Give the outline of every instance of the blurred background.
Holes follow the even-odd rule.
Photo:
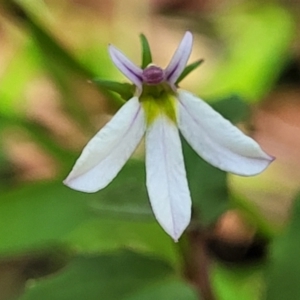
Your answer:
[[[300,299],[297,283],[300,267],[295,263],[300,247],[297,243],[298,221],[297,198],[300,182],[300,49],[299,39],[300,1],[208,0],[53,0],[49,1],[27,0],[1,0],[0,5],[0,255],[0,299],[52,300],[69,299],[200,299],[242,300],[265,299]],[[120,98],[95,82],[97,78],[122,82],[126,80],[109,59],[107,47],[110,43],[115,45],[137,64],[141,63],[140,33],[144,33],[149,41],[155,63],[163,68],[167,65],[186,29],[194,33],[194,46],[190,62],[203,58],[205,62],[181,83],[181,87],[191,91],[209,103],[256,140],[266,152],[276,157],[276,161],[261,175],[249,179],[225,174],[199,162],[199,169],[195,168],[189,174],[194,206],[194,218],[181,243],[175,245],[156,223],[149,206],[144,184],[143,147],[138,150],[135,157],[108,188],[96,194],[88,195],[69,190],[62,183],[86,143],[110,118],[120,107]],[[186,151],[187,172],[195,163],[194,156]]]

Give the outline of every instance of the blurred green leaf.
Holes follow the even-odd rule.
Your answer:
[[[142,47],[142,63],[141,68],[144,69],[151,63],[152,63],[152,59],[151,50],[147,39],[144,34],[140,34],[140,39]]]
[[[82,103],[74,91],[74,87],[73,84],[77,74],[77,78],[78,80],[78,75],[88,79],[96,77],[94,73],[78,61],[69,53],[32,17],[31,17],[29,13],[26,20],[31,31],[32,36],[36,43],[37,47],[40,50],[40,54],[47,71],[51,74],[54,81],[61,92],[64,105],[66,106],[69,113],[80,122],[82,127],[89,128],[90,122]]]
[[[52,182],[27,186],[2,194],[0,205],[0,255],[4,256],[32,251],[58,244],[73,248],[82,253],[101,252],[118,249],[125,246],[133,247],[139,251],[161,257],[175,266],[179,266],[179,258],[172,240],[161,228],[157,223],[150,208],[145,186],[144,162],[134,160],[127,163],[116,178],[106,189],[93,194],[82,193],[65,187],[62,182]]]
[[[243,216],[248,223],[252,225],[257,229],[257,233],[263,236],[263,237],[271,239],[278,234],[278,232],[282,229],[281,226],[272,222],[265,217],[261,209],[252,201],[248,199],[243,195],[239,195],[235,192],[231,192],[230,199],[233,208],[237,208],[243,215]]]
[[[246,119],[249,115],[249,110],[250,108],[248,104],[244,101],[237,95],[230,95],[230,96],[222,98],[221,100],[214,102],[210,103],[213,108],[220,113],[223,117],[227,119],[233,123],[237,123]]]
[[[178,280],[172,279],[170,280],[164,281],[154,285],[149,286],[141,292],[138,293],[132,297],[125,300],[154,300],[152,299],[163,300],[201,300],[194,290],[189,286],[185,283]]]
[[[95,194],[89,194],[78,192],[64,186],[62,182],[52,182],[25,186],[16,190],[6,192],[2,194],[0,204],[0,254],[4,255],[7,254],[23,252],[28,250],[46,246],[50,243],[62,242],[66,236],[84,221],[99,214],[99,216],[123,217],[134,216],[140,220],[146,218],[153,220],[152,213],[147,198],[146,190],[143,184],[143,163],[134,161],[127,164],[115,181],[106,189]],[[139,174],[141,178],[134,177]]]
[[[188,180],[194,208],[200,222],[207,226],[214,222],[219,216],[229,208],[228,193],[226,177],[226,173],[210,165],[197,155],[184,139],[182,139],[182,143],[183,149]]]
[[[75,258],[73,262],[66,268],[64,272],[55,277],[39,282],[27,291],[21,300],[33,300],[37,299],[50,300],[77,300],[94,300],[103,299],[107,300],[132,299],[136,295],[143,294],[143,290],[156,284],[160,285],[165,280],[173,273],[172,268],[165,263],[159,260],[127,251],[120,251],[115,253],[98,256],[84,257]],[[159,286],[160,291],[155,294],[162,297],[157,299],[165,299],[163,295],[171,292],[167,290],[164,292]],[[185,288],[188,296],[191,295],[191,291]],[[183,294],[182,289],[179,288]],[[143,297],[138,299],[144,299]]]
[[[86,203],[84,194],[78,194],[64,186],[60,182],[37,184],[2,193],[0,204],[0,256],[17,254],[32,250],[46,247],[59,242],[78,225],[89,216],[89,211]]]
[[[132,159],[124,166],[116,178],[112,182],[112,183],[102,190],[97,193],[98,197],[93,198],[90,203],[95,213],[105,217],[108,214],[117,218],[123,218],[139,220],[153,220],[154,217],[149,202],[145,182],[146,182],[145,173],[145,161]]]
[[[26,21],[32,33],[32,35],[40,49],[47,57],[49,61],[48,63],[58,64],[65,67],[70,69],[83,76],[89,78],[94,78],[97,76],[92,71],[88,69],[76,59],[55,40],[34,18],[28,13],[26,13]],[[14,5],[19,5],[18,3]]]
[[[43,148],[45,152],[50,154],[54,157],[60,160],[61,163],[69,168],[70,164],[76,159],[77,153],[71,151],[65,148],[59,144],[49,136],[49,131],[43,127],[39,124],[31,121],[26,118],[27,117],[22,117],[17,115],[13,115],[9,116],[0,112],[0,133],[8,127],[15,128],[19,128],[22,130],[26,129],[30,135],[33,141]],[[5,97],[0,94],[0,98],[5,100]]]
[[[212,281],[212,285],[216,294],[218,300],[257,300],[262,299],[261,297],[264,286],[263,283],[263,279],[261,267],[252,266],[248,268],[234,267],[230,268],[225,266],[217,264],[213,266],[211,274]],[[293,299],[291,298],[280,298],[281,300],[286,299]]]
[[[15,171],[16,171],[13,167],[12,163],[9,160],[6,153],[3,148],[2,139],[0,138],[0,193],[4,190],[13,186]],[[1,130],[3,125],[1,121],[2,121],[0,116],[0,136],[1,138]]]
[[[89,68],[62,46],[48,30],[43,27],[38,19],[33,13],[26,9],[24,4],[16,2],[14,2],[14,6],[22,10],[26,17],[24,19],[29,29],[36,46],[35,52],[38,53],[39,62],[43,63],[59,89],[62,95],[63,103],[66,107],[68,112],[81,123],[82,128],[91,129],[90,119],[87,116],[85,107],[75,91],[76,81],[83,83],[88,80],[97,77],[93,69]],[[104,86],[96,85],[102,94],[104,94],[112,103],[116,102],[119,107],[119,99],[112,93],[107,90]]]
[[[249,101],[255,102],[268,93],[278,78],[283,68],[289,59],[290,53],[290,47],[296,34],[293,16],[288,10],[272,2],[260,3],[262,2],[242,2],[241,4],[232,6],[232,10],[226,10],[226,14],[220,14],[217,20],[218,22],[216,28],[219,32],[220,39],[226,42],[226,49],[223,48],[223,59],[213,73],[215,74],[208,84],[201,88],[201,94],[204,97],[222,97],[224,94],[237,93],[244,97]]]
[[[67,241],[81,253],[94,253],[105,252],[122,248],[125,246],[130,247],[140,252],[159,257],[179,270],[181,261],[174,242],[163,230],[154,218],[150,221],[146,222],[141,220],[111,217],[103,215],[98,218],[95,218],[84,223],[67,237]]]
[[[300,241],[299,237],[300,227],[300,195],[299,193],[295,200],[292,212],[292,217],[288,226],[283,234],[274,239],[270,249],[270,254],[267,271],[266,272],[266,279],[267,287],[265,299],[269,300],[296,299],[300,299],[300,287],[299,283],[300,273],[300,262],[299,258],[300,248]]]
[[[38,53],[32,40],[28,40],[16,53],[15,52],[13,58],[7,65],[5,71],[1,76],[0,92],[1,96],[0,107],[1,112],[6,115],[15,115],[16,111],[21,112],[17,105],[24,105],[24,97],[23,92],[29,82],[38,74],[38,70],[39,66],[36,58]]]
[[[156,220],[151,209],[145,185],[145,166],[144,161],[136,160],[130,160],[123,168],[118,175],[109,186],[97,193],[97,197],[87,197],[90,207],[93,211],[95,217],[84,223],[69,235],[68,241],[82,252],[96,252],[117,249],[125,245],[134,247],[140,251],[154,254],[168,261],[173,265],[179,265],[179,259],[174,242],[163,230],[159,225]]]
[[[181,74],[178,79],[177,78],[176,84],[178,84],[189,74],[203,63],[204,61],[205,60],[201,59],[185,67],[184,71]]]

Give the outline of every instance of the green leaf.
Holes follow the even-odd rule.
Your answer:
[[[141,64],[142,69],[145,69],[151,62],[152,64],[152,57],[150,47],[147,39],[144,34],[140,34],[140,37],[142,49],[142,66]]]
[[[18,127],[27,130],[30,135],[30,138],[36,143],[42,147],[45,151],[61,161],[61,163],[69,167],[69,165],[73,162],[76,157],[74,153],[69,150],[65,149],[55,141],[50,138],[47,130],[41,125],[31,121],[24,117],[21,117],[17,115],[11,116],[4,114],[0,110],[0,133],[4,129],[11,126],[14,127]],[[0,93],[0,98],[5,100],[5,97]]]
[[[39,46],[41,50],[47,57],[50,63],[58,64],[70,69],[87,78],[93,78],[97,76],[92,71],[88,69],[76,59],[66,50],[52,37],[50,33],[49,33],[28,13],[26,13],[26,21],[38,46]],[[21,6],[19,7],[25,12]],[[15,3],[16,6],[20,5]]]
[[[203,225],[207,226],[214,222],[219,216],[229,208],[229,201],[226,177],[226,173],[214,167],[207,163],[195,153],[193,149],[189,146],[185,140],[181,138],[183,149],[188,180],[191,193],[193,205],[196,214]]]
[[[109,90],[118,94],[126,101],[133,97],[135,89],[134,85],[127,83],[122,83],[106,80],[100,79],[98,78],[93,80],[94,83],[102,88]]]
[[[64,272],[55,277],[42,281],[38,282],[29,289],[21,299],[24,300],[78,300],[99,300],[97,299],[114,300],[131,299],[135,294],[137,295],[149,286],[160,283],[168,278],[173,272],[172,268],[164,262],[157,259],[127,251],[120,251],[115,253],[98,256],[84,257],[78,257],[66,268]],[[162,297],[157,299],[165,299],[161,293]]]
[[[39,66],[37,60],[38,52],[32,40],[27,40],[22,47],[20,47],[16,53],[6,66],[5,71],[1,76],[0,94],[1,94],[0,108],[1,112],[7,115],[16,115],[16,107],[19,112],[19,106],[24,100],[24,90],[30,81],[37,77]]]
[[[22,253],[26,251],[46,247],[51,244],[62,243],[66,241],[66,237],[81,224],[97,216],[101,217],[122,218],[141,220],[147,219],[149,222],[154,220],[148,200],[145,186],[144,163],[140,161],[130,161],[123,169],[111,185],[107,188],[95,194],[87,194],[76,191],[64,186],[62,182],[53,182],[30,185],[19,188],[15,190],[2,193],[0,204],[0,255],[6,255],[14,253]]]
[[[209,83],[201,87],[201,95],[206,98],[221,97],[225,94],[238,93],[247,99],[247,101],[256,102],[269,93],[276,82],[286,64],[290,58],[291,46],[295,38],[296,30],[293,14],[282,6],[278,5],[274,2],[254,2],[250,4],[244,1],[241,5],[236,5],[229,10],[224,14],[217,18],[217,23],[213,24],[219,33],[219,38],[223,41],[221,46],[223,53],[220,61]],[[224,50],[224,40],[226,47]]]
[[[212,286],[215,292],[216,296],[218,300],[260,300],[264,286],[263,283],[262,268],[257,266],[252,266],[248,268],[234,267],[227,267],[219,264],[215,264],[212,268],[211,276],[212,282]],[[280,298],[282,299],[292,299],[294,298]]]
[[[132,159],[125,165],[113,182],[104,189],[98,192],[95,197],[91,200],[90,204],[94,212],[100,216],[105,216],[109,215],[118,218],[122,217],[127,219],[144,220],[152,221],[154,218],[149,202],[145,182],[146,182],[145,173],[145,163],[141,160],[134,160]]]
[[[173,279],[164,281],[154,285],[149,285],[146,289],[141,292],[136,293],[133,297],[129,297],[129,298],[125,300],[151,300],[155,299],[162,300],[201,300],[192,287],[181,281]]]
[[[300,241],[299,237],[300,227],[300,195],[299,193],[295,200],[292,212],[292,217],[288,226],[283,234],[274,239],[273,243],[271,244],[269,261],[266,273],[266,279],[267,287],[265,299],[269,300],[296,299],[300,299],[300,287],[299,283],[300,273],[300,262],[299,258],[300,248]]]
[[[82,193],[65,187],[60,181],[33,185],[20,188],[16,190],[2,193],[0,204],[0,256],[5,256],[43,249],[56,245],[74,248],[81,253],[96,253],[119,249],[125,246],[134,248],[139,251],[160,257],[174,266],[179,266],[180,261],[172,240],[162,229],[156,221],[151,210],[145,186],[145,167],[143,161],[129,161],[116,178],[106,189],[93,194]]]
[[[238,96],[233,94],[227,97],[225,97],[220,100],[216,102],[212,102],[211,105],[214,109],[220,113],[223,117],[227,119],[233,123],[237,123],[246,119],[249,115],[249,109],[250,109],[249,105]]]
[[[87,80],[97,77],[93,69],[89,68],[78,59],[75,56],[75,55],[63,47],[49,31],[41,25],[41,23],[31,10],[26,9],[24,3],[20,2],[21,3],[14,2],[14,5],[22,11],[26,17],[24,19],[35,43],[37,55],[40,60],[45,66],[47,70],[52,76],[54,81],[57,85],[63,95],[62,99],[63,99],[68,111],[80,122],[82,127],[86,127],[87,129],[91,129],[90,121],[86,114],[86,110],[82,102],[74,91],[74,79]],[[99,85],[96,85],[102,94],[108,98],[114,105],[114,101],[119,107],[119,99],[105,88]]]
[[[136,160],[130,160],[123,168],[118,175],[109,186],[95,194],[93,198],[86,194],[86,198],[94,214],[94,218],[87,220],[68,236],[67,242],[83,253],[100,252],[116,249],[126,246],[133,247],[139,251],[154,254],[164,259],[174,266],[180,265],[180,260],[176,251],[176,245],[170,237],[168,236],[157,222],[151,209],[145,184],[145,165],[144,161]],[[77,192],[75,194],[83,194]]]
[[[167,262],[175,268],[179,269],[181,261],[175,243],[163,230],[156,220],[152,217],[152,221],[148,221],[138,220],[134,218],[117,218],[103,215],[98,216],[100,218],[95,218],[84,223],[69,235],[66,242],[76,248],[81,253],[97,253],[110,251],[124,248],[125,246],[133,248],[137,251],[158,257]]]
[[[63,241],[64,237],[78,226],[81,222],[89,217],[89,211],[84,194],[78,194],[64,186],[61,182],[45,183],[25,186],[13,191],[2,193],[0,204],[0,256],[19,254],[31,250],[44,248]]]
[[[184,71],[181,74],[178,79],[177,78],[176,84],[178,84],[189,74],[203,63],[204,61],[205,60],[201,59],[185,67]]]
[[[264,215],[261,209],[252,201],[246,198],[245,196],[239,195],[235,192],[232,192],[230,196],[231,204],[233,208],[237,208],[241,213],[242,211],[243,216],[247,222],[256,228],[258,234],[266,238],[272,239],[275,235],[276,236],[281,229],[282,226],[269,221]],[[265,184],[264,187],[265,189]]]

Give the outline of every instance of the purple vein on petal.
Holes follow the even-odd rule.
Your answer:
[[[168,82],[172,85],[174,84],[183,71],[185,67],[190,56],[192,50],[193,38],[192,34],[188,31],[187,31],[184,36],[174,54],[169,64],[165,70],[166,78]]]
[[[137,66],[126,57],[120,50],[115,47],[111,45],[109,47],[109,53],[113,62],[120,71],[130,80],[140,89],[142,85],[142,76],[143,70]]]

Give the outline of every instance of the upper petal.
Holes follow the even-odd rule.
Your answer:
[[[109,48],[109,53],[113,62],[120,71],[131,81],[136,85],[140,93],[142,90],[142,76],[143,70],[137,66],[132,62],[118,49],[112,45],[110,45]]]
[[[192,50],[193,38],[192,34],[188,31],[187,31],[184,36],[177,49],[165,71],[166,80],[172,85],[174,85],[176,81],[183,71],[184,70]]]
[[[214,166],[222,170],[240,175],[248,176],[257,174],[261,172],[272,162],[274,158],[265,153],[256,142],[245,134],[214,110],[206,103],[189,92],[183,91],[178,91],[178,98],[179,102],[178,109],[178,125],[184,137],[196,152],[205,160]]]
[[[71,172],[65,180],[64,183],[68,186],[76,190],[87,192],[94,192],[107,186],[118,173],[135,150],[145,131],[145,121],[144,112],[140,105],[138,98],[134,97],[124,104],[116,114],[88,143],[81,154]]]
[[[153,211],[157,220],[167,233],[176,241],[178,240],[184,230],[189,224],[191,216],[191,200],[186,175],[180,140],[178,130],[174,123],[168,118],[162,114],[156,118],[146,131],[146,161],[147,187],[150,200]]]

